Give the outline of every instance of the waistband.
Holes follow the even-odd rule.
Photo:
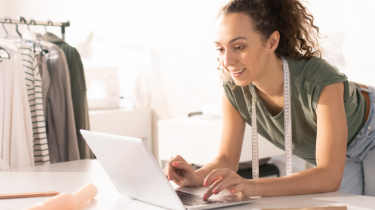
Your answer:
[[[375,93],[374,95],[375,91],[375,88],[371,86],[368,86],[368,88],[365,88],[359,87],[360,90],[365,92],[369,93],[370,102],[371,106],[370,104],[371,107],[374,102],[375,104]]]

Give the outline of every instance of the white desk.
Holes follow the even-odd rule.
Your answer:
[[[76,161],[18,169],[14,169],[10,171],[0,171],[0,194],[5,193],[30,192],[41,191],[54,191],[71,193],[89,183],[93,183],[98,189],[98,194],[85,210],[103,210],[140,209],[161,210],[162,208],[128,198],[118,193],[97,160],[80,160]],[[347,206],[349,210],[364,210],[375,209],[375,197],[361,196],[336,193],[325,193],[321,194],[316,194],[296,196],[270,197],[261,198],[254,203],[222,209],[254,210],[258,210],[266,208],[286,208],[309,207],[336,206]],[[30,198],[18,199],[0,200],[0,210],[20,210],[49,198],[43,198]]]
[[[219,150],[222,126],[221,117],[199,116],[193,116],[195,117],[163,120],[158,120],[158,147],[159,161],[168,160],[173,156],[180,155],[185,158],[188,162],[200,165],[204,165],[217,156]],[[259,159],[285,154],[285,152],[275,146],[263,137],[258,135]],[[251,161],[252,157],[251,136],[252,127],[246,124],[246,127],[240,161],[241,162]]]

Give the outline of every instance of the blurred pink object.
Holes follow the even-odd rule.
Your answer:
[[[51,210],[49,209],[58,210],[81,210],[85,208],[97,194],[97,188],[91,183],[71,194],[67,193],[62,193],[43,202],[39,203],[36,204],[24,210]]]

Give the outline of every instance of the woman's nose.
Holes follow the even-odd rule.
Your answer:
[[[233,54],[234,53],[232,53],[228,51],[227,50],[223,56],[223,64],[226,68],[227,67],[231,66],[235,64],[236,60]]]

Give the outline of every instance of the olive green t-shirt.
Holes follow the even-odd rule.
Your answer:
[[[317,130],[317,120],[316,109],[320,94],[326,86],[336,83],[344,83],[344,103],[347,121],[348,131],[348,145],[355,137],[360,130],[364,126],[365,120],[366,102],[357,85],[353,82],[348,81],[346,75],[340,72],[326,61],[316,57],[310,59],[294,60],[289,57],[284,57],[288,62],[290,71],[291,91],[292,129],[293,154],[316,166],[316,157],[315,157]],[[238,86],[233,89],[235,83],[231,78],[223,82],[223,84],[226,95],[231,103],[239,112],[244,120],[251,126],[251,103],[252,93],[256,94],[257,123],[258,129],[258,133],[279,148],[284,150],[284,109],[274,117],[270,114],[263,101],[256,93],[252,84],[242,87]]]

